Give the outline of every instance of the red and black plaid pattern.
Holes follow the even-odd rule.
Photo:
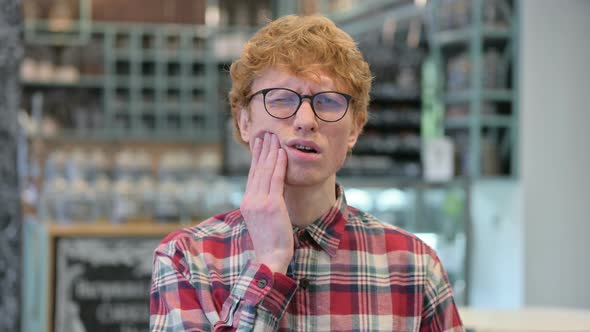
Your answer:
[[[239,210],[215,216],[193,227],[176,232],[165,238],[155,251],[151,293],[150,321],[151,331],[455,331],[464,331],[445,271],[434,251],[413,235],[393,226],[382,223],[372,216],[347,205],[342,188],[337,186],[338,198],[333,208],[313,224],[304,229],[294,228],[296,251],[286,275],[271,272],[266,266],[256,263],[251,241]]]

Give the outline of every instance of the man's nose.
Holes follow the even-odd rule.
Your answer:
[[[315,131],[317,128],[317,118],[314,112],[312,107],[310,98],[304,98],[300,107],[295,116],[294,124],[298,130],[304,130]]]

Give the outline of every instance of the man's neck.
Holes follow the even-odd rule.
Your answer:
[[[313,187],[307,186],[285,186],[284,196],[291,220],[292,224],[297,227],[304,228],[311,224],[329,210],[334,204],[336,200],[336,196],[335,177]]]

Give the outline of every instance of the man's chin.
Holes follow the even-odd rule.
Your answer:
[[[330,179],[329,177],[325,177],[315,172],[305,171],[307,172],[298,172],[288,171],[286,175],[285,183],[287,186],[298,187],[316,187],[323,184]]]
[[[294,172],[287,172],[285,182],[286,185],[290,186],[299,187],[311,186],[315,185],[318,182],[313,175],[309,174],[309,172],[304,173]]]

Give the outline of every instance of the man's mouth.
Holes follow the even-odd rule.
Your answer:
[[[317,152],[314,148],[298,144],[297,144],[293,146],[293,147],[298,150],[307,153],[317,153]]]

